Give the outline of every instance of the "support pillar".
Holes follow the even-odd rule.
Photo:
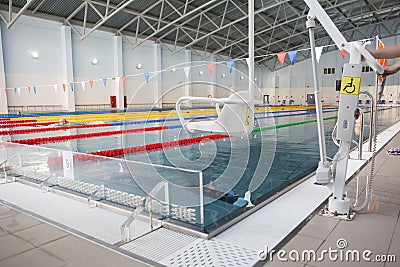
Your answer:
[[[212,74],[212,82],[214,84],[210,86],[209,93],[210,94],[214,97],[215,97],[216,93],[217,74],[217,66],[215,63],[214,66]],[[211,62],[216,62],[216,56],[214,55],[210,57]]]
[[[162,49],[161,44],[157,43],[154,43],[154,67],[157,72],[156,76],[152,79],[156,92],[156,96],[154,104],[154,106],[158,108],[162,108],[163,101],[162,78],[161,69],[162,71]]]
[[[120,111],[125,110],[124,103],[125,88],[122,81],[119,77],[123,76],[123,66],[122,45],[122,37],[120,36],[114,36],[113,42],[114,62],[114,76],[117,77],[115,81],[115,92],[117,104],[117,109]]]
[[[4,89],[5,88],[6,88],[5,74],[4,65],[3,55],[2,38],[1,27],[0,30],[0,114],[8,114],[8,106],[7,95]]]
[[[61,26],[61,40],[62,60],[63,78],[63,82],[67,85],[68,91],[67,89],[65,93],[65,97],[64,108],[68,111],[75,111],[75,91],[72,91],[69,87],[69,83],[74,82],[73,69],[72,47],[71,28],[67,26]]]
[[[193,70],[191,69],[187,78],[187,83],[185,86],[185,91],[184,95],[187,96],[193,96],[192,91],[192,72]],[[185,51],[185,60],[186,66],[184,67],[190,67],[192,63],[192,54],[191,50],[187,49]],[[192,107],[192,103],[191,101],[184,104],[188,106],[191,107]]]

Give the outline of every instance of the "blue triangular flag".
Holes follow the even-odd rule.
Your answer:
[[[294,63],[296,59],[297,51],[288,51],[288,53],[287,53],[290,59],[292,65],[294,65]]]
[[[106,87],[107,82],[107,78],[104,78],[103,81],[104,86]]]
[[[15,94],[17,92],[17,88],[15,86],[14,91]]]
[[[233,63],[234,65],[234,60],[227,60],[226,63],[228,67],[229,73],[232,73]]]
[[[36,86],[33,86],[34,92],[35,95],[36,93]]]
[[[70,85],[71,90],[73,93],[74,89],[74,83],[71,82]]]
[[[149,80],[149,76],[150,77],[148,72],[145,72],[144,75],[146,82],[147,84]]]

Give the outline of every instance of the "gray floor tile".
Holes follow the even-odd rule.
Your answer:
[[[357,214],[354,220],[349,222],[345,221],[341,221],[332,233],[328,236],[327,241],[334,245],[339,238],[344,238],[348,241],[349,248],[364,249],[370,249],[377,253],[386,253],[389,247],[389,243],[394,231],[397,218],[389,216],[377,214]]]
[[[298,235],[295,236],[281,249],[287,252],[286,253],[290,254],[292,250],[294,250],[301,254],[302,252],[306,250],[312,250],[316,251],[323,242],[323,240],[318,238],[315,238],[298,234]],[[300,263],[304,264],[307,262],[300,259],[300,261],[296,263]],[[284,258],[288,258],[288,261],[292,261],[289,257],[289,255],[288,255]]]
[[[5,235],[10,234],[4,230],[3,231],[0,227],[0,237]]]
[[[391,156],[386,159],[383,167],[379,168],[377,175],[388,176],[396,176],[400,178],[398,175],[399,175],[398,166],[400,161],[400,157],[396,155],[397,156]]]
[[[339,222],[340,221],[336,219],[319,216],[315,216],[312,220],[305,225],[299,232],[300,235],[308,236],[310,237],[322,239],[324,240],[330,233]]]
[[[292,262],[291,261],[285,262],[280,261],[276,259],[271,262],[268,262],[263,266],[268,267],[278,267],[282,266],[295,267],[303,267],[304,265],[304,263]]]
[[[400,194],[398,193],[389,192],[385,191],[381,191],[379,190],[373,189],[372,194],[372,198],[378,200],[376,201],[381,201],[389,203],[392,203],[400,205]]]
[[[35,247],[19,238],[12,235],[7,235],[5,236],[0,237],[0,260],[5,259],[9,257],[31,249]],[[0,266],[2,266],[1,263],[0,261]]]
[[[393,185],[400,185],[400,178],[396,176],[389,176],[375,175],[373,181],[373,185],[374,187],[375,183],[381,183]]]
[[[147,266],[134,260],[118,254],[107,249],[95,245],[88,241],[70,235],[41,246],[44,250],[68,263],[78,266],[83,266],[88,267],[93,266],[111,266],[109,267],[118,266]]]
[[[0,219],[0,226],[1,228],[10,232],[15,232],[37,225],[42,223],[40,221],[33,218],[24,214],[14,214],[14,215]]]
[[[12,215],[17,214],[17,210],[16,212],[15,210],[4,206],[0,206],[0,218],[2,218],[7,217]]]
[[[68,233],[58,229],[58,228],[51,226],[47,224],[41,224],[13,233],[16,235],[20,237],[25,240],[26,240],[35,245],[38,246],[60,238],[68,235]]]
[[[36,248],[9,258],[4,260],[0,261],[0,266],[5,267],[21,267],[25,266],[34,267],[60,267],[66,264],[66,263],[46,253],[42,250],[40,248]]]

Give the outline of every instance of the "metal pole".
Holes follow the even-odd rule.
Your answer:
[[[359,148],[358,155],[358,159],[361,160],[362,158],[363,137],[364,123],[364,115],[363,111],[359,108],[358,109],[360,112],[360,129],[358,145],[358,150]]]
[[[199,202],[200,208],[200,224],[203,225],[204,223],[204,196],[203,180],[203,176],[202,172],[199,172],[199,183],[200,193],[199,191],[200,197],[200,204]]]
[[[249,0],[248,4],[249,14],[248,18],[249,28],[248,36],[249,40],[249,63],[248,61],[249,67],[249,103],[251,111],[252,112],[254,112],[254,0]]]
[[[371,110],[370,123],[369,140],[369,146],[368,151],[371,152],[372,152],[372,148],[373,136],[375,133],[375,119],[376,101],[375,97],[371,97]]]
[[[323,121],[322,105],[320,97],[320,93],[318,77],[317,66],[315,47],[315,40],[314,35],[315,21],[314,17],[309,15],[306,24],[309,31],[310,42],[312,58],[312,62],[313,76],[314,84],[315,92],[314,90],[316,110],[318,130],[319,145],[320,153],[320,162],[325,163],[326,161],[326,152],[325,135]]]

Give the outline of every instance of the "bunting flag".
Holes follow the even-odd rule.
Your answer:
[[[214,64],[213,62],[209,63],[208,62],[207,67],[209,72],[211,76],[212,76]]]
[[[57,92],[57,88],[58,90],[57,85],[58,84],[55,84],[54,87],[56,94]]]
[[[149,81],[150,76],[148,72],[145,72],[144,75],[146,83],[150,82]]]
[[[73,92],[74,90],[74,84],[72,81],[70,84],[71,91]]]
[[[8,93],[6,88],[3,90],[5,91],[5,95],[9,94]]]
[[[38,93],[37,92],[37,90],[36,86],[33,86],[34,94]]]
[[[245,59],[248,67],[250,67],[250,62],[251,64],[250,59],[251,58],[247,58]]]
[[[93,80],[89,80],[90,89],[91,88],[93,87]]]
[[[20,93],[21,89],[22,88],[17,88],[17,91],[20,96],[21,91]]]
[[[340,51],[342,59],[344,59],[346,54],[346,50],[343,49],[341,50]]]
[[[292,65],[294,65],[296,59],[297,53],[297,51],[288,51],[288,53],[287,53],[290,59]]]
[[[184,72],[185,74],[187,79],[189,79],[189,77],[190,67],[184,67],[183,70],[184,68]]]
[[[278,58],[280,65],[283,67],[284,62],[286,54],[286,52],[281,52],[276,54]]]
[[[28,93],[30,93],[30,86],[27,87]]]
[[[14,93],[18,92],[17,91],[16,87],[15,89],[14,87]]]
[[[316,59],[319,64],[319,62],[320,58],[324,47],[322,46],[318,47],[315,47]]]
[[[121,77],[115,77],[115,84],[118,89],[120,86],[120,81]]]
[[[85,81],[84,81],[82,82],[81,82],[83,93],[85,90]]]
[[[65,84],[63,82],[62,86],[64,93],[65,91]]]
[[[234,60],[230,59],[232,60],[227,60],[226,63],[227,64],[229,73],[232,73],[233,66],[234,62]]]
[[[104,78],[103,81],[104,87],[106,87],[107,83],[107,78]]]
[[[124,87],[126,86],[126,76],[121,76],[121,80]]]

